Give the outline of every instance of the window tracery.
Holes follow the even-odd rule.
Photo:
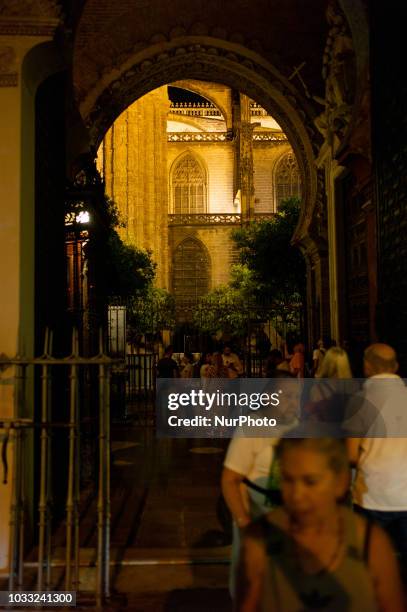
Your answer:
[[[174,168],[172,174],[172,180],[173,210],[174,214],[198,214],[207,212],[206,193],[206,180],[205,173],[198,161],[190,154],[187,154],[180,159]]]
[[[198,240],[191,238],[187,238],[176,248],[173,258],[173,272],[172,277],[173,293],[177,302],[187,301],[190,302],[196,301],[210,290],[210,261],[208,253],[203,244]]]
[[[277,164],[275,175],[275,193],[276,209],[278,210],[281,204],[285,199],[296,196],[301,197],[301,180],[298,165],[295,157],[292,151],[283,156]]]

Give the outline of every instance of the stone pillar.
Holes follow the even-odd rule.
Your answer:
[[[323,168],[325,176],[325,185],[327,200],[327,219],[328,241],[328,274],[330,322],[330,334],[332,338],[339,343],[344,339],[341,337],[339,307],[340,304],[338,283],[339,279],[338,268],[338,244],[337,219],[336,184],[337,178],[346,170],[336,160],[332,158],[332,149],[326,142],[322,147],[318,158],[316,161],[318,167]]]
[[[234,130],[236,147],[235,156],[235,186],[236,194],[240,189],[240,197],[242,222],[246,222],[254,217],[254,181],[253,158],[253,131],[256,124],[250,122],[250,99],[243,94],[240,94],[239,104],[236,104],[234,110]]]
[[[129,107],[115,122],[103,141],[103,160],[106,189],[109,196],[113,198],[126,222],[126,228],[120,231],[122,237],[125,241],[138,247],[152,250],[154,260],[157,264],[156,285],[164,288],[168,288],[168,186],[167,163],[167,135],[166,126],[169,103],[166,87],[162,87],[144,96]]]
[[[328,262],[328,253],[314,242],[312,240],[304,253],[307,266],[307,315],[308,341],[311,347],[320,337],[325,336],[331,337],[329,299],[329,286],[328,279],[329,275]]]
[[[154,131],[156,138],[155,189],[156,194],[155,217],[155,228],[157,261],[160,272],[159,285],[164,288],[169,289],[169,250],[168,227],[168,211],[169,201],[168,184],[167,139],[167,117],[169,106],[169,102],[166,88],[161,88],[159,97],[154,106],[155,117],[154,118]]]
[[[35,125],[35,96],[38,85],[53,72],[55,67],[47,64],[46,57],[42,55],[42,63],[36,61],[35,50],[40,44],[51,40],[58,20],[45,17],[39,25],[26,14],[23,25],[18,17],[6,17],[8,8],[6,2],[0,20],[0,250],[1,295],[0,306],[0,354],[10,357],[23,353],[32,358],[34,349],[34,268],[35,188],[34,179],[35,157],[34,137]],[[0,483],[0,571],[8,565],[10,499],[13,476],[12,452],[13,443],[8,446],[9,475],[8,484]],[[13,367],[0,371],[0,419],[21,416],[21,408],[16,402]],[[26,416],[32,416],[32,388],[29,384],[27,388]],[[4,432],[0,429],[0,442]]]

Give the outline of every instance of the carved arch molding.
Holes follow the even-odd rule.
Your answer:
[[[314,161],[321,141],[313,123],[315,111],[288,80],[280,75],[274,67],[255,53],[237,44],[203,37],[186,37],[179,40],[152,46],[141,54],[137,54],[126,62],[120,74],[110,80],[105,76],[102,83],[96,86],[81,103],[80,109],[90,134],[92,143],[97,147],[114,120],[130,103],[156,88],[174,81],[190,79],[219,82],[244,93],[262,105],[279,123],[287,135],[297,158],[303,189],[303,210],[297,231],[296,241],[305,248],[304,240],[308,233],[315,203],[321,200],[322,194],[317,192],[320,185]]]

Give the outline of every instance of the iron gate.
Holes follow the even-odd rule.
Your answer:
[[[89,359],[79,355],[78,331],[74,330],[72,336],[72,352],[67,358],[52,357],[52,333],[46,332],[44,355],[31,359],[20,357],[0,360],[0,369],[14,368],[15,390],[15,418],[0,418],[0,428],[3,432],[2,453],[4,484],[10,479],[12,489],[10,513],[9,551],[9,591],[26,588],[26,571],[28,566],[36,568],[36,589],[42,591],[53,587],[53,569],[58,566],[54,556],[55,521],[52,512],[58,510],[53,503],[55,477],[53,462],[58,453],[54,439],[58,439],[58,447],[65,449],[67,472],[63,474],[62,463],[58,464],[58,478],[64,475],[65,499],[58,515],[58,525],[65,524],[65,590],[79,590],[79,569],[81,565],[79,509],[81,494],[83,439],[84,422],[89,420],[89,413],[85,417],[83,398],[87,397],[84,387],[90,380],[95,411],[93,416],[97,447],[93,459],[96,468],[97,516],[96,584],[94,593],[99,606],[110,594],[110,561],[109,557],[110,525],[110,386],[111,368],[117,362],[104,353],[101,332],[99,340],[99,354]],[[25,418],[29,405],[27,386],[38,376],[39,388],[33,418]],[[32,473],[34,497],[30,498],[27,480],[27,464],[33,464],[32,448],[38,446],[37,463]],[[38,520],[32,520],[33,537],[27,542],[26,537],[30,508]],[[65,408],[54,405],[62,384],[66,401]],[[36,562],[28,561],[34,553]],[[60,419],[54,419],[58,412]]]

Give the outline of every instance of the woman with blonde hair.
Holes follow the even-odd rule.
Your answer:
[[[404,611],[403,590],[396,555],[388,537],[380,527],[353,513],[342,501],[349,485],[349,462],[344,441],[333,438],[282,439],[275,450],[280,465],[283,506],[274,510],[246,528],[242,544],[238,574],[236,612],[291,612],[295,610],[345,611],[350,612],[400,612]]]
[[[344,417],[344,395],[351,391],[350,386],[346,385],[340,385],[337,381],[341,379],[352,379],[352,373],[348,356],[345,350],[336,346],[334,346],[327,350],[315,376],[315,381],[312,386],[309,393],[309,400],[304,407],[304,415],[307,420],[341,423]]]
[[[345,350],[339,347],[334,346],[326,351],[316,373],[315,378],[322,378],[348,379],[352,378],[352,374],[348,356]]]

